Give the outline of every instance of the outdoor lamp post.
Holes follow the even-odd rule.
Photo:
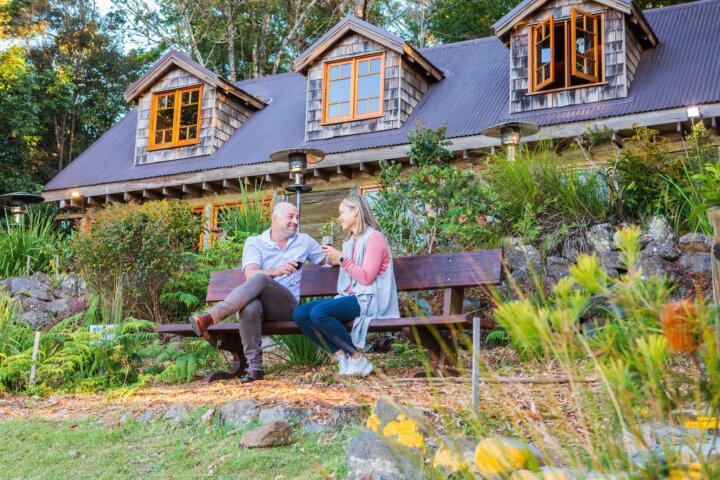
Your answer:
[[[16,225],[22,225],[24,216],[27,212],[27,204],[38,203],[45,201],[43,197],[25,192],[14,192],[11,193],[0,195],[0,201],[9,204],[8,208],[13,216]]]
[[[289,171],[293,179],[293,184],[286,187],[286,191],[296,193],[296,204],[298,211],[300,217],[301,203],[301,193],[307,193],[312,191],[312,187],[305,184],[304,176],[307,170],[307,163],[314,164],[320,162],[326,156],[323,151],[316,149],[287,149],[274,152],[269,157],[274,161],[287,161],[289,166]],[[298,223],[298,231],[300,231],[300,226]]]
[[[500,138],[502,145],[507,148],[508,161],[515,161],[516,149],[519,145],[522,137],[536,134],[540,130],[537,124],[526,122],[507,122],[501,124],[495,125],[488,128],[481,132],[481,134],[493,138]]]

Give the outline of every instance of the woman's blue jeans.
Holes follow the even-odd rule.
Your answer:
[[[293,311],[292,318],[304,334],[316,344],[330,352],[334,353],[340,350],[349,355],[354,355],[357,351],[354,346],[351,338],[344,324],[353,320],[360,315],[360,308],[355,296],[351,295],[337,298],[316,300],[300,305]]]

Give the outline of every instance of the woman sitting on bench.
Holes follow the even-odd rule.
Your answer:
[[[392,259],[388,244],[365,198],[357,195],[353,195],[344,199],[339,206],[339,221],[344,232],[349,234],[348,239],[344,242],[342,252],[328,245],[321,246],[330,264],[341,267],[338,278],[338,294],[335,298],[317,300],[300,305],[293,312],[293,320],[312,341],[335,355],[338,361],[339,375],[358,375],[367,376],[373,369],[372,365],[357,349],[365,348],[365,338],[371,320],[377,318],[399,318],[398,301]],[[351,335],[347,331],[344,323],[354,320]]]

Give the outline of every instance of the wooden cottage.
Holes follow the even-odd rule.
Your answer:
[[[528,121],[541,125],[540,134],[523,140],[578,138],[590,127],[606,127],[615,131],[618,145],[633,125],[651,126],[677,141],[692,122],[704,121],[717,138],[720,109],[720,0],[709,0],[641,12],[631,0],[525,0],[493,26],[495,36],[418,50],[397,36],[352,16],[347,16],[295,60],[293,72],[236,82],[228,81],[179,52],[171,50],[125,92],[125,99],[136,107],[46,185],[43,195],[73,217],[108,203],[178,198],[188,201],[204,217],[208,227],[216,227],[218,210],[238,206],[240,184],[251,186],[260,181],[273,195],[282,195],[290,182],[287,163],[271,161],[270,153],[284,148],[317,148],[328,154],[322,162],[312,165],[305,179],[314,189],[303,197],[303,230],[316,235],[321,224],[335,214],[339,199],[351,192],[363,192],[374,189],[379,160],[407,161],[407,133],[420,121],[434,127],[445,125],[458,163],[472,169],[471,160],[495,148],[499,142],[480,133],[489,126],[510,121]]]

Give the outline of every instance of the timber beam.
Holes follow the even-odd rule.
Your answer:
[[[116,194],[106,194],[105,197],[105,203],[118,202],[122,202],[123,200],[123,196]]]
[[[352,179],[352,171],[349,167],[341,165],[337,165],[337,173],[347,179]]]
[[[157,192],[153,190],[143,189],[142,194],[143,199],[150,200],[158,200],[162,199],[162,195]]]
[[[175,187],[163,187],[162,190],[162,195],[165,197],[177,199],[181,199],[182,197],[182,191],[179,189]]]
[[[329,177],[328,173],[319,168],[315,168],[314,170],[313,168],[313,176],[314,178],[318,178],[326,182],[329,181]]]
[[[359,164],[359,171],[362,173],[367,173],[371,176],[375,176],[379,168],[377,164],[368,162],[364,162]]]
[[[88,205],[93,206],[102,206],[105,201],[105,197],[100,196],[98,197],[94,197],[90,196],[92,197],[87,197],[87,201]]]
[[[197,186],[193,184],[183,184],[182,189],[182,191],[184,195],[196,196],[201,196],[202,194],[202,189]]]
[[[236,179],[224,179],[222,182],[222,189],[226,192],[232,193],[236,193],[240,191],[240,184],[238,180]]]
[[[216,194],[220,192],[221,188],[213,182],[203,182],[201,186],[203,192],[207,192]]]
[[[283,182],[282,178],[278,175],[268,174],[266,174],[264,179],[265,183],[267,183],[277,187],[281,187],[283,186]]]
[[[126,203],[131,201],[134,202],[138,203],[142,202],[142,197],[137,193],[139,192],[133,192],[127,191],[126,193],[125,191],[123,198]]]

